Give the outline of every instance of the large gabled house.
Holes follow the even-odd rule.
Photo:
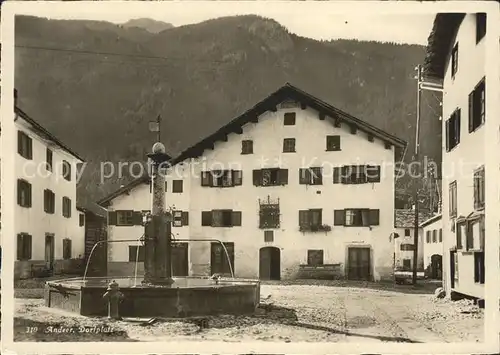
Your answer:
[[[72,269],[74,262],[83,256],[84,242],[78,231],[79,218],[76,207],[77,166],[84,160],[43,127],[33,118],[17,106],[17,91],[15,91],[15,106],[13,114],[16,128],[17,151],[15,160],[17,177],[15,186],[17,199],[15,209],[16,256],[15,269],[15,277],[25,278],[42,274],[64,273],[68,269]]]
[[[487,38],[495,33],[486,29],[486,13],[440,13],[436,16],[432,32],[429,38],[424,72],[429,79],[442,83],[444,89],[443,96],[443,143],[442,166],[443,188],[442,228],[443,238],[443,283],[448,295],[457,294],[482,299],[484,295],[485,271],[485,238],[499,238],[498,229],[492,230],[485,229],[485,216],[488,208],[492,211],[498,206],[496,192],[487,193],[485,189],[485,169],[498,170],[498,165],[487,166],[485,143],[488,114],[485,103],[488,84],[487,72],[485,63]],[[484,203],[487,195],[490,200],[489,204]]]
[[[374,280],[393,280],[393,244],[390,238],[394,224],[394,173],[395,151],[406,146],[404,141],[342,111],[287,83],[217,131],[172,159],[172,166],[166,179],[166,207],[173,210],[173,237],[179,241],[174,245],[172,263],[174,275],[209,275],[215,273],[227,274],[232,269],[237,277],[269,279],[294,278],[301,276]],[[108,237],[110,241],[139,240],[143,234],[142,213],[150,209],[150,177],[144,176],[98,202],[108,210]],[[108,244],[108,275],[133,274],[137,265],[139,274],[143,272],[144,251],[140,241]],[[218,241],[224,242],[229,254],[229,263]]]

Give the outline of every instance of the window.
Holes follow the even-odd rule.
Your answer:
[[[477,283],[484,284],[485,282],[485,256],[484,252],[475,252],[474,255],[474,282]]]
[[[459,250],[463,248],[463,244],[462,239],[463,241],[463,236],[466,236],[466,231],[467,233],[466,227],[466,223],[464,222],[459,222],[461,223],[456,223],[456,248]]]
[[[138,211],[128,210],[119,210],[115,211],[108,211],[108,224],[116,226],[131,226],[135,225],[142,226],[143,224],[143,216],[142,212]]]
[[[32,256],[32,236],[26,233],[21,233],[17,235],[17,260],[30,260]]]
[[[452,50],[451,61],[451,76],[454,77],[458,70],[458,43],[456,43]]]
[[[350,165],[339,167],[334,167],[333,174],[333,183],[351,184],[374,183],[381,181],[381,167],[373,165],[362,165],[360,166]]]
[[[412,251],[414,250],[414,246],[413,244],[405,243],[406,244],[401,244],[400,246],[400,250],[403,251]]]
[[[18,152],[23,158],[31,160],[32,158],[33,151],[32,144],[32,140],[27,134],[20,130],[18,130]]]
[[[202,172],[201,179],[201,186],[218,187],[229,187],[238,186],[242,185],[242,171],[238,170],[221,170],[219,171],[206,171]]]
[[[483,250],[484,230],[484,222],[483,218],[475,218],[475,219],[468,221],[466,232],[466,250]]]
[[[53,169],[53,152],[48,147],[46,150],[46,168],[48,171],[52,171]]]
[[[183,180],[173,180],[172,183],[172,193],[182,193],[183,191]]]
[[[85,216],[82,212],[79,216],[79,226],[81,227],[85,225]]]
[[[256,186],[280,186],[288,184],[288,169],[272,168],[266,168],[268,169],[253,170],[253,184]]]
[[[432,243],[436,243],[437,241],[437,230],[433,230],[432,233]]]
[[[379,225],[380,216],[379,215],[380,213],[378,209],[347,209],[343,210],[334,210],[334,225],[340,226],[350,226],[354,227],[367,226],[375,226]]]
[[[202,211],[202,226],[223,227],[227,227],[242,226],[242,215],[241,211],[225,210],[214,210],[210,211]]]
[[[134,225],[133,216],[134,218],[134,211],[130,210],[119,210],[121,211],[116,211],[117,223],[117,225],[122,226],[128,225],[129,226]]]
[[[479,128],[485,121],[485,79],[483,78],[480,82],[469,95],[468,100],[468,108],[469,116],[468,120],[469,126],[469,133],[473,132]]]
[[[253,141],[251,140],[243,140],[242,143],[242,150],[241,154],[253,154]]]
[[[224,249],[221,243],[215,242],[211,242],[211,274],[230,275],[232,269],[234,273],[234,243],[226,242],[223,243],[226,249]],[[227,254],[225,253],[227,249]]]
[[[311,168],[303,168],[299,169],[299,184],[312,185],[322,185],[322,167],[313,167]]]
[[[283,151],[284,153],[291,152],[295,152],[295,138],[285,138],[283,141]]]
[[[446,149],[448,153],[450,151],[460,143],[460,130],[461,110],[457,108],[454,112],[446,122],[445,124],[446,134]]]
[[[479,43],[486,33],[486,24],[487,22],[486,13],[476,13],[476,43]]]
[[[72,249],[72,243],[71,239],[67,238],[66,238],[62,240],[63,244],[63,259],[66,260],[71,259]]]
[[[32,188],[31,184],[26,181],[27,180],[18,179],[17,186],[17,201],[19,206],[29,208],[32,206]]]
[[[403,269],[406,270],[410,270],[411,268],[411,259],[403,259]]]
[[[145,250],[144,246],[140,245],[136,245],[132,246],[129,246],[129,262],[144,262],[145,258]]]
[[[274,228],[280,228],[280,208],[279,204],[261,204],[259,214],[259,228],[263,229]]]
[[[405,236],[410,236],[411,234],[411,233],[410,229],[405,229]]]
[[[273,242],[274,240],[274,231],[270,230],[272,231],[264,231],[264,241],[267,242]]]
[[[55,213],[55,196],[54,192],[48,189],[45,189],[44,192],[44,211],[47,213],[51,214]]]
[[[67,197],[63,197],[62,200],[62,215],[67,218],[70,218],[71,216],[71,200]]]
[[[340,137],[339,135],[336,135],[332,136],[327,136],[326,139],[326,150],[329,151],[340,151],[341,149],[340,141]]]
[[[307,231],[313,231],[318,230],[322,225],[322,209],[310,209],[308,210],[299,210],[299,226],[300,230]]]
[[[296,121],[296,113],[294,112],[289,112],[284,114],[284,125],[295,125]]]
[[[64,160],[63,161],[63,176],[65,180],[70,181],[71,181],[71,164],[68,162]]]
[[[484,208],[485,204],[485,173],[484,166],[474,172],[474,207],[476,210],[479,209]]]
[[[426,231],[426,241],[427,243],[431,243],[431,231]]]
[[[456,217],[457,213],[457,183],[458,182],[454,181],[450,183],[449,188],[449,216],[453,218],[454,217]]]
[[[324,254],[323,250],[308,250],[307,253],[307,265],[315,266],[318,265],[323,265],[324,263]]]
[[[438,242],[441,243],[442,241],[442,229],[439,229],[438,238]]]
[[[189,222],[189,214],[187,211],[183,211],[175,210],[173,213],[173,221],[172,226],[174,227],[178,227],[187,226]]]

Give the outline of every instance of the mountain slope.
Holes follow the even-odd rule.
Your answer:
[[[151,33],[155,34],[174,27],[172,24],[147,18],[140,18],[138,19],[132,19],[121,25],[121,27],[126,28],[142,28]]]
[[[350,41],[316,41],[291,34],[276,21],[255,16],[239,16],[222,18],[174,28],[154,34],[137,27],[123,27],[104,22],[53,20],[30,17],[17,17],[16,26],[16,83],[22,108],[87,159],[89,163],[79,187],[80,198],[98,199],[114,189],[128,179],[110,179],[100,184],[99,167],[101,161],[120,161],[143,160],[154,140],[154,135],[148,131],[148,121],[162,114],[162,138],[172,156],[215,130],[288,81],[292,84],[349,113],[408,141],[412,148],[416,107],[416,84],[413,78],[415,65],[423,61],[424,50],[422,46]],[[436,98],[428,95],[423,106],[422,136],[427,140],[422,146],[423,153],[440,162],[440,124],[435,115],[439,109]],[[65,51],[41,49],[39,47],[65,49]],[[90,54],[82,51],[103,53]]]

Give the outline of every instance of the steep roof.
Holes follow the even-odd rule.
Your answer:
[[[175,158],[170,161],[172,166],[187,159],[199,157],[207,149],[212,149],[217,141],[227,141],[227,136],[232,133],[241,134],[243,125],[251,122],[258,123],[259,116],[268,111],[276,111],[279,104],[286,100],[294,100],[300,103],[302,108],[310,107],[318,112],[318,119],[323,120],[329,117],[352,126],[382,140],[388,144],[392,145],[400,149],[406,147],[407,142],[380,129],[345,112],[338,109],[314,96],[303,91],[289,83],[287,83],[256,104],[251,108],[222,127],[207,137],[182,152]],[[142,183],[147,183],[149,180],[149,176],[144,176],[121,188],[98,202],[101,205],[106,205],[113,199],[123,193],[128,191]]]
[[[94,203],[88,203],[86,204],[78,204],[76,208],[80,211],[84,213],[91,213],[99,217],[105,218],[107,216],[106,209]]]
[[[395,228],[413,228],[415,220],[415,211],[412,209],[395,209]],[[419,211],[419,226],[431,217],[431,214],[427,211]]]
[[[31,117],[26,113],[19,108],[20,107],[15,106],[14,111],[16,116],[21,118],[29,124],[31,125],[36,134],[37,134],[41,137],[51,141],[69,154],[82,162],[86,161],[63,143],[51,133],[37,122]]]
[[[419,227],[423,228],[431,224],[440,220],[441,220],[442,216],[441,214],[438,214],[431,217],[425,221],[421,223]]]

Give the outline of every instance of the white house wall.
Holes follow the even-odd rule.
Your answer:
[[[166,193],[167,205],[175,204],[177,209],[189,211],[189,227],[171,228],[181,238],[206,239],[216,239],[226,242],[234,242],[235,252],[235,272],[238,277],[259,277],[259,248],[267,246],[275,246],[281,250],[281,277],[295,277],[300,264],[307,264],[307,249],[324,249],[324,264],[340,263],[343,269],[346,262],[346,251],[348,246],[366,246],[372,248],[372,274],[376,280],[392,277],[393,259],[393,244],[389,237],[394,226],[394,148],[385,149],[383,142],[376,138],[374,142],[369,142],[366,133],[359,131],[354,135],[349,132],[349,128],[343,124],[341,128],[335,128],[329,118],[323,121],[318,119],[318,113],[311,109],[297,108],[267,112],[260,117],[258,123],[249,123],[243,127],[243,134],[229,134],[227,142],[216,142],[213,150],[205,150],[203,157],[187,164],[188,172],[184,173],[184,193],[172,195],[171,188]],[[381,165],[382,182],[357,185],[333,184],[332,167],[347,164],[359,165],[368,163]],[[345,227],[333,226],[334,210],[345,208],[371,208],[380,210],[380,225],[372,227]],[[264,230],[259,229],[259,199],[266,200],[268,196],[272,199],[279,199],[281,219],[280,228],[274,231],[274,242],[264,243]],[[200,172],[206,168],[243,170],[242,186],[223,188],[201,187]],[[201,212],[214,209],[230,209],[242,211],[242,227],[217,228],[201,226]],[[149,185],[142,185],[114,199],[109,210],[131,209],[135,210],[150,209]],[[258,187],[253,185],[252,170],[267,167],[280,167],[288,169],[288,186]],[[298,216],[300,209],[322,208],[323,223],[331,226],[333,231],[317,233],[303,233],[299,231]],[[194,242],[189,246],[190,274],[208,274],[210,267],[210,243]],[[308,186],[299,184],[299,168],[318,166],[323,165],[323,186]],[[109,238],[114,240],[136,238],[142,234],[142,227],[121,227],[109,226]],[[128,261],[128,246],[115,244],[110,247],[109,261]],[[341,135],[341,151],[326,151],[326,135]],[[296,153],[282,153],[284,138],[296,138]],[[283,126],[283,113],[293,111],[297,113],[296,126]],[[241,155],[241,140],[253,140],[254,154]]]
[[[413,269],[413,265],[414,255],[413,250],[401,250],[401,244],[409,244],[414,245],[414,228],[395,228],[395,232],[399,234],[399,238],[394,239],[395,267],[403,267],[403,259],[409,259]],[[423,246],[422,235],[422,230],[423,229],[419,228],[419,236],[417,264],[417,269],[422,270],[424,266]],[[410,230],[410,236],[405,236],[405,230],[408,229]]]
[[[442,134],[443,154],[443,238],[444,242],[443,263],[444,268],[443,273],[444,283],[447,290],[451,290],[450,271],[450,250],[456,246],[456,238],[455,233],[451,231],[453,221],[449,218],[449,185],[452,181],[457,180],[457,216],[466,216],[474,210],[473,174],[475,169],[484,164],[484,125],[480,127],[473,133],[468,133],[468,96],[485,75],[485,49],[486,37],[476,45],[476,22],[474,14],[467,14],[464,19],[458,31],[455,42],[458,42],[458,69],[455,77],[451,79],[451,63],[449,55],[444,79],[443,108],[443,132],[445,132],[445,122],[456,108],[461,108],[461,122],[460,143],[451,152],[446,152],[446,135]],[[484,285],[476,284],[474,280],[473,254],[464,254],[458,253],[459,277],[454,287],[457,292],[477,297],[482,297],[484,292]],[[488,82],[486,78],[486,90],[488,90]],[[486,121],[489,115],[486,111]]]
[[[443,242],[439,242],[439,231],[442,230],[442,220],[438,218],[438,220],[430,224],[423,227],[424,253],[424,263],[427,268],[431,263],[431,257],[434,255],[439,255],[443,256]],[[432,240],[432,234],[435,229],[438,241],[434,242]],[[431,236],[431,240],[428,244],[426,237],[428,230]]]
[[[48,146],[53,152],[53,171],[48,173],[45,169],[47,143],[38,136],[29,130],[22,119],[18,119],[15,125],[32,139],[32,160],[27,160],[16,152],[15,164],[17,177],[26,180],[31,184],[32,192],[32,208],[21,207],[16,203],[15,207],[16,211],[15,228],[16,235],[20,233],[29,233],[32,237],[32,257],[30,261],[17,262],[16,272],[25,276],[32,264],[43,263],[45,258],[45,233],[54,234],[55,261],[63,259],[63,239],[68,238],[72,240],[72,248],[71,257],[76,258],[84,255],[84,239],[78,228],[78,218],[79,214],[76,208],[76,184],[77,170],[76,166],[79,161],[54,145]],[[51,189],[55,195],[55,214],[49,214],[44,211],[44,189]],[[71,199],[71,218],[65,218],[62,214],[62,201],[63,195]],[[71,172],[71,181],[65,180],[62,175],[62,160],[68,161],[72,165]]]

